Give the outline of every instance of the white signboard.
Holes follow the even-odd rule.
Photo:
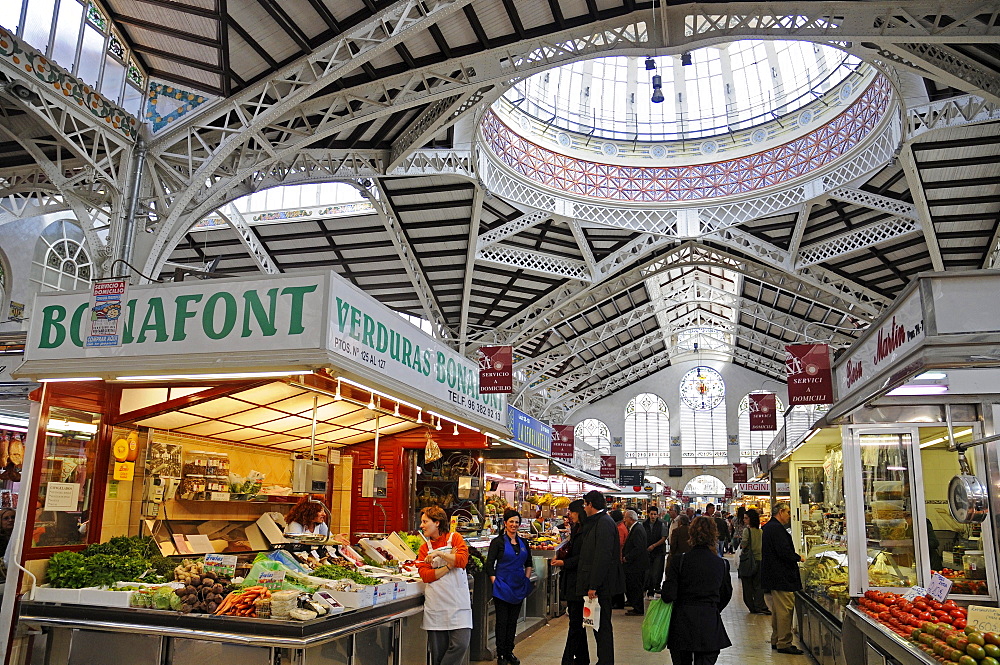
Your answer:
[[[890,366],[919,344],[925,335],[923,317],[919,290],[915,290],[895,309],[889,319],[885,321],[862,342],[851,347],[844,360],[837,364],[835,372],[838,391],[837,398],[842,399],[866,383],[884,369]]]
[[[951,580],[938,573],[934,573],[927,588],[927,595],[939,602],[944,602],[951,590],[953,583]]]
[[[50,482],[46,484],[46,491],[45,502],[43,510],[56,512],[73,511],[78,510],[80,490],[80,483],[66,483]]]
[[[912,586],[905,592],[902,595],[904,599],[912,603],[917,597],[926,595],[927,593],[926,589],[922,587],[918,586]]]
[[[770,482],[749,482],[747,483],[736,483],[735,486],[736,491],[744,493],[761,493],[770,491]]]
[[[968,605],[968,625],[983,633],[990,632],[995,633],[1000,632],[1000,608],[972,605]]]
[[[23,362],[24,356],[22,355],[0,355],[0,383],[10,383],[16,381],[11,376],[11,372],[19,366]]]

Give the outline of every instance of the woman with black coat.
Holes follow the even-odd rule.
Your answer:
[[[669,549],[665,568],[669,569],[674,563],[678,556],[689,551],[691,547],[689,543],[689,531],[690,519],[686,514],[681,514],[676,518],[677,522],[677,526],[672,531],[669,538]]]
[[[590,661],[587,637],[583,622],[583,614],[584,600],[575,593],[577,585],[577,572],[583,544],[583,540],[580,536],[581,523],[585,516],[583,500],[578,499],[569,504],[571,528],[569,540],[560,547],[550,565],[561,568],[560,579],[561,596],[567,600],[567,611],[569,620],[567,636],[561,665],[589,665]]]
[[[506,510],[503,515],[505,531],[491,541],[484,567],[485,572],[490,578],[496,618],[496,646],[498,665],[520,665],[520,661],[513,653],[518,616],[524,599],[530,594],[532,587],[530,580],[533,564],[530,549],[526,540],[518,535],[522,516],[515,510]]]
[[[662,593],[662,601],[674,602],[667,644],[673,665],[714,665],[722,649],[732,645],[722,622],[721,613],[732,597],[732,586],[728,561],[717,554],[718,532],[713,519],[704,516],[695,518],[688,530],[691,550],[676,557],[667,574]]]

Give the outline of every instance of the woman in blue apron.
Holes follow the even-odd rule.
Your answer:
[[[517,535],[522,518],[517,511],[507,510],[504,514],[503,533],[491,542],[484,570],[491,580],[496,619],[496,651],[499,665],[521,665],[513,653],[516,626],[522,603],[532,590],[531,576],[533,567],[530,549],[526,540]]]

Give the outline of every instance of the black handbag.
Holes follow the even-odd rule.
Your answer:
[[[744,545],[741,551],[737,573],[739,578],[743,579],[755,577],[759,569],[759,562],[753,557],[752,542],[752,530],[746,528],[745,533],[746,537],[744,540]]]

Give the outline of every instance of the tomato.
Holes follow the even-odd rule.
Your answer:
[[[967,647],[969,643],[966,637],[960,637],[954,645],[955,648],[960,650],[964,652]]]
[[[952,617],[957,619],[958,618],[966,618],[968,612],[964,609],[958,608],[954,608],[949,610],[948,614]]]
[[[976,659],[968,655],[962,655],[958,661],[958,665],[978,665]]]
[[[914,608],[920,611],[925,611],[929,609],[928,604],[921,600],[918,600],[913,603]]]
[[[945,617],[949,616],[948,612],[947,612],[943,610],[936,610],[932,611],[932,613],[938,620],[942,619]]]
[[[967,637],[970,644],[974,644],[980,646],[984,645],[985,641],[982,633],[973,631],[975,632],[968,633]]]
[[[928,612],[924,611],[919,614],[919,618],[926,622],[930,622],[933,621],[933,616]]]
[[[990,632],[988,632],[983,635],[985,640],[987,644],[997,645],[1000,646],[1000,635]]]
[[[940,602],[936,601],[932,601],[928,603],[928,604],[932,610],[941,610],[943,606]]]
[[[1000,665],[1000,660],[994,657],[988,656],[979,662],[979,665]]]
[[[957,607],[957,604],[954,600],[950,599],[946,599],[942,604],[945,608],[952,609],[956,607]]]
[[[964,630],[967,626],[967,622],[965,618],[958,618],[953,621],[953,627],[958,630]]]
[[[990,643],[988,643],[983,646],[986,655],[995,658],[1000,658],[1000,646]]]
[[[952,648],[946,655],[949,660],[957,662],[964,654],[960,651],[956,649]]]
[[[987,656],[983,647],[977,644],[969,644],[966,649],[966,653],[971,656],[977,660],[981,660]]]

